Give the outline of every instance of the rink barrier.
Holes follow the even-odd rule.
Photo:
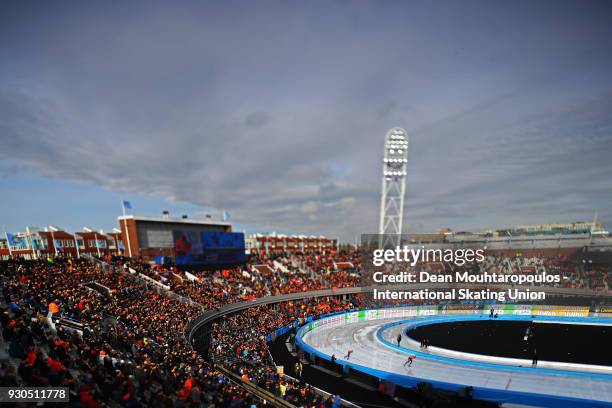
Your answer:
[[[219,308],[206,311],[189,323],[185,331],[185,337],[193,348],[206,355],[210,342],[211,323],[224,316],[262,305],[272,305],[288,301],[315,298],[348,296],[358,294],[368,294],[373,292],[374,286],[356,287],[336,289],[328,289],[305,292],[300,292],[275,296],[268,296],[250,301],[232,303]],[[592,303],[598,301],[595,299],[612,297],[612,292],[608,293],[594,292],[590,290],[554,287],[526,287],[545,291],[549,295],[572,298],[590,298]],[[403,288],[412,290],[421,288],[425,289],[446,288],[454,286],[452,284],[432,284],[390,285],[389,289],[399,290]],[[451,309],[457,307],[466,307],[466,305],[451,305],[445,302],[432,306],[418,306],[425,314],[431,308],[439,310],[447,308]],[[270,341],[277,336],[278,331],[266,335],[266,340]],[[467,284],[462,287],[472,287],[477,288],[482,286],[477,284]],[[484,301],[479,308],[489,308],[488,304]],[[292,328],[280,328],[288,331]],[[309,325],[312,318],[307,318]],[[394,309],[400,305],[389,307]],[[386,287],[376,287],[380,290]],[[501,289],[505,285],[499,285]]]
[[[185,337],[193,344],[198,332],[209,324],[223,316],[261,305],[271,305],[288,301],[314,298],[361,294],[368,294],[373,292],[374,286],[333,289],[328,289],[293,293],[274,296],[267,296],[250,301],[238,302],[226,305],[220,308],[208,310],[190,322],[185,331]],[[595,292],[586,289],[534,286],[521,286],[527,289],[544,291],[550,295],[565,297],[604,298],[612,297],[612,292]],[[396,290],[439,289],[450,288],[458,286],[446,283],[422,283],[413,284],[382,286],[376,286],[379,290],[391,289]],[[481,288],[482,284],[465,284],[460,287],[469,288]],[[496,285],[501,289],[508,289],[514,287],[510,285]],[[447,305],[446,307],[467,306],[471,305]]]
[[[345,371],[355,370],[372,377],[380,382],[387,381],[405,388],[414,388],[419,383],[425,382],[431,384],[432,388],[453,392],[459,394],[469,386],[473,391],[473,399],[502,403],[530,405],[534,406],[570,408],[578,406],[585,407],[611,407],[612,403],[598,400],[515,391],[488,388],[479,386],[470,386],[466,384],[450,383],[389,372],[342,360],[335,361]],[[439,306],[416,306],[398,309],[376,309],[344,313],[330,317],[321,318],[303,325],[298,331],[296,337],[296,343],[303,351],[316,358],[331,362],[331,356],[317,350],[303,341],[303,336],[310,331],[334,322],[343,320],[345,324],[367,320],[375,320],[393,317],[389,315],[407,315],[407,317],[428,316],[433,316],[441,314],[465,314],[469,309],[453,308],[446,310]],[[507,308],[503,311],[509,315],[511,310],[517,314],[522,313],[531,316],[527,311],[536,311],[547,317],[553,316],[555,312],[562,314],[583,313],[583,310],[578,310],[574,307],[559,306],[556,310],[554,306],[545,309],[524,307],[530,305],[515,305],[523,307],[517,308]],[[475,315],[477,310],[481,313],[484,307],[472,308]],[[493,309],[502,308],[508,305],[495,305]]]

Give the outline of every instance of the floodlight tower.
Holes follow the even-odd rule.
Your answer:
[[[380,247],[394,247],[400,244],[400,235],[402,232],[402,226],[404,199],[405,193],[405,181],[407,173],[408,151],[408,137],[405,130],[398,127],[394,127],[387,132],[385,139],[383,166],[382,187],[380,213],[379,234],[384,235],[384,239],[379,242]]]

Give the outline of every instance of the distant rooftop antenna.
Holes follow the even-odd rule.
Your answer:
[[[405,130],[398,127],[394,127],[388,131],[385,138],[384,149],[383,167],[379,230],[379,234],[383,236],[379,244],[383,247],[394,247],[400,245],[402,229],[403,213],[405,190],[405,184],[407,173],[408,151],[408,136]]]

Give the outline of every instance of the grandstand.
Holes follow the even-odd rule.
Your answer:
[[[502,313],[527,310],[527,305],[374,300],[363,247],[339,244],[322,236],[253,235],[249,237],[233,232],[229,222],[171,217],[167,213],[160,217],[125,215],[118,218],[120,228],[108,234],[88,228],[72,234],[54,226],[41,231],[30,227],[23,233],[5,235],[0,266],[3,294],[1,323],[4,347],[0,351],[3,384],[27,386],[68,386],[72,406],[217,406],[248,407],[260,405],[318,407],[375,405],[394,406],[491,406],[525,392],[538,393],[537,400],[519,398],[515,401],[547,403],[550,393],[566,397],[560,390],[519,387],[521,376],[510,376],[517,382],[516,389],[483,389],[477,380],[485,375],[472,370],[468,381],[443,376],[455,363],[442,369],[427,355],[421,356],[421,367],[414,378],[395,377],[403,368],[369,359],[369,349],[396,361],[404,351],[384,351],[384,342],[361,336],[379,329],[381,338],[390,334],[370,321],[371,313],[406,313],[417,308],[442,319],[453,314],[485,314],[490,306]],[[470,262],[460,265],[439,260],[391,264],[389,268],[434,275],[450,273],[520,275],[556,274],[563,278],[557,283],[530,287],[547,292],[546,305],[528,309],[532,315],[548,316],[553,310],[581,310],[581,317],[610,318],[612,303],[611,251],[602,251],[603,246],[550,248],[539,236],[558,237],[560,233],[583,239],[587,227],[581,224],[564,228],[524,227],[532,241],[526,246],[487,247],[482,262]],[[413,236],[404,243],[454,249],[460,236],[447,230],[436,235]],[[332,341],[314,329],[329,320],[353,323],[362,325],[341,327]],[[366,347],[353,356],[364,364],[353,366],[339,357],[349,347]],[[416,282],[406,286],[411,289],[448,288],[447,283]],[[606,390],[608,378],[585,379],[582,385],[595,384]],[[609,397],[604,393],[585,393],[581,402]],[[473,236],[466,246],[486,247]],[[371,370],[388,369],[390,373],[373,375]],[[559,362],[542,362],[558,369]],[[443,357],[458,351],[441,350]],[[476,290],[483,284],[465,284]],[[523,327],[524,322],[514,322],[512,327]],[[527,377],[546,372],[528,372]],[[473,387],[468,398],[464,389]],[[608,370],[588,366],[587,370]],[[415,341],[406,334],[407,343]]]
[[[113,406],[128,401],[134,405],[150,405],[155,401],[169,407],[177,404],[251,406],[265,401],[278,406],[332,406],[335,395],[340,395],[343,404],[381,402],[390,406],[417,406],[439,398],[413,388],[399,386],[391,393],[390,383],[381,395],[376,382],[355,372],[343,373],[341,365],[313,365],[307,354],[295,348],[295,329],[324,316],[399,304],[381,304],[372,300],[369,289],[361,287],[361,249],[349,246],[325,255],[293,252],[254,256],[245,264],[223,269],[191,270],[174,266],[155,265],[139,259],[90,255],[74,258],[60,256],[34,260],[16,257],[1,262],[3,345],[1,357],[4,384],[36,385],[44,384],[69,386],[74,406]],[[588,304],[586,313],[606,313],[610,306],[609,263],[603,254],[584,263],[581,257],[530,257],[490,255],[479,267],[464,265],[472,273],[495,270],[502,273],[532,273],[554,271],[567,277],[559,287],[547,287],[553,304]],[[418,266],[440,274],[450,265],[431,263]],[[461,398],[453,402],[474,406],[479,403]]]

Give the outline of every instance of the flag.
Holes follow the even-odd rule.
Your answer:
[[[132,209],[132,206],[130,202],[125,200],[122,201],[122,202],[124,209]]]
[[[24,237],[19,237],[12,233],[6,233],[8,243],[12,248],[20,250],[23,249],[27,249],[27,244]]]
[[[98,239],[97,242],[97,247],[101,249],[106,249],[107,244],[105,239]]]
[[[231,216],[224,208],[223,212],[223,216],[222,214],[223,220],[224,221],[228,220]]]
[[[125,251],[125,247],[122,240],[118,240],[118,247],[121,251]]]

